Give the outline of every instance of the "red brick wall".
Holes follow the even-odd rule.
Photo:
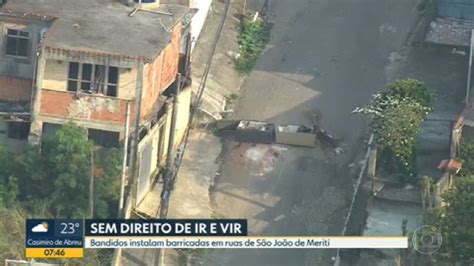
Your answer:
[[[178,72],[181,32],[181,24],[179,23],[171,30],[171,41],[158,57],[157,56],[153,62],[147,65],[146,69],[144,87],[145,85],[141,109],[141,118],[145,117],[151,110],[154,104],[162,92],[173,83]]]
[[[162,86],[163,90],[167,88],[175,79],[178,71],[179,55],[180,50],[181,30],[181,25],[179,22],[174,28],[171,33],[172,35],[171,43],[163,50],[164,56],[163,63]]]
[[[41,101],[40,114],[43,115],[64,118],[74,118],[83,120],[98,121],[121,123],[125,123],[126,117],[126,101],[115,99],[108,97],[107,98],[101,97],[110,102],[113,107],[113,112],[105,106],[97,108],[89,108],[90,112],[83,115],[75,116],[73,111],[78,109],[79,100],[83,102],[81,108],[85,110],[87,109],[87,103],[96,100],[98,96],[82,96],[80,100],[76,99],[73,93],[53,91],[43,89],[41,92]],[[130,108],[131,122],[133,125],[134,111],[135,111],[134,104],[131,104]]]
[[[32,85],[32,79],[24,79],[16,78],[5,76],[0,76],[0,100],[11,101],[31,101]]]

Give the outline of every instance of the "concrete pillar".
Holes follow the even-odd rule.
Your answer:
[[[376,193],[375,189],[376,173],[377,152],[377,146],[374,139],[374,142],[370,145],[369,150],[370,148],[369,155],[367,165],[367,174],[371,181],[371,191],[374,195]]]
[[[133,129],[134,130],[131,137],[131,150],[130,157],[131,177],[132,181],[131,196],[131,204],[132,208],[136,207],[136,201],[138,173],[138,147],[139,135],[140,123],[141,109],[141,105],[143,94],[144,63],[145,62],[140,61],[137,65],[137,75],[135,93],[135,115]]]
[[[368,167],[367,172],[368,170],[368,175],[371,179],[375,178],[376,174],[376,170],[377,152],[377,147],[374,145],[373,144],[370,148],[370,150],[368,162]]]
[[[43,51],[39,51],[37,55],[36,69],[33,84],[33,98],[31,106],[31,125],[30,132],[28,140],[30,144],[35,145],[39,144],[40,142],[42,131],[42,122],[39,118],[39,114],[41,105],[41,97],[42,83],[45,70],[46,58]]]

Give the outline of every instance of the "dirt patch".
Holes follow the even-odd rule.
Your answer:
[[[236,165],[244,167],[250,170],[251,175],[258,176],[264,176],[273,170],[276,160],[283,155],[287,148],[279,145],[251,144],[252,143],[241,143],[231,148],[230,155],[230,161]]]

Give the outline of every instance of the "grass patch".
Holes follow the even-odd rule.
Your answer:
[[[262,53],[265,47],[269,40],[269,29],[268,24],[263,20],[257,18],[254,22],[251,18],[245,17],[241,20],[240,27],[240,31],[238,43],[239,43],[240,56],[234,60],[235,69],[241,73],[249,73],[252,69],[261,53]]]
[[[239,97],[239,95],[234,93],[230,94],[226,96],[225,97],[227,105],[231,105],[235,103]]]
[[[219,128],[216,127],[218,126],[212,125],[207,128],[208,132],[215,136],[218,136],[216,137],[220,136],[220,132]]]

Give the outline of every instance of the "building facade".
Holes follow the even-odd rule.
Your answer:
[[[474,2],[470,0],[437,0],[437,12],[439,17],[443,17],[450,18],[468,20],[474,20]]]
[[[188,49],[181,48],[191,46],[188,38],[189,24],[185,18],[189,17],[189,7],[161,4],[153,0],[138,6],[134,2],[125,4],[117,0],[47,0],[43,1],[29,0],[14,0],[6,3],[0,10],[0,110],[0,145],[4,145],[10,152],[20,152],[29,144],[39,144],[42,137],[54,133],[64,124],[71,121],[87,129],[89,137],[97,146],[123,148],[127,146],[128,164],[136,166],[135,175],[138,179],[136,197],[143,197],[166,158],[171,127],[172,99],[177,83],[176,78],[179,72],[188,69],[181,64],[189,64],[189,60],[179,60],[188,57]],[[178,96],[177,115],[175,146],[181,141],[189,120],[191,92],[184,88]]]

